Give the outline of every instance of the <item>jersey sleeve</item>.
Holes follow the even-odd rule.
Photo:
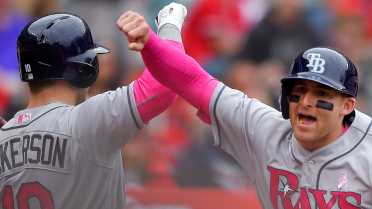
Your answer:
[[[72,135],[77,139],[80,147],[88,158],[95,163],[102,165],[113,166],[115,156],[122,147],[130,140],[134,133],[144,127],[144,125],[141,120],[136,105],[133,90],[133,81],[130,85],[119,88],[114,91],[109,91],[91,98],[74,108],[71,120]]]
[[[281,113],[256,99],[249,98],[242,92],[228,87],[221,83],[220,82],[214,92],[209,106],[211,115],[215,145],[216,146],[220,147],[235,158],[243,167],[249,175],[251,179],[255,180],[253,168],[255,167],[256,158],[264,154],[260,153],[256,153],[265,150],[265,143],[269,143],[270,136],[277,131],[273,128],[269,129],[271,121],[274,125],[276,120],[285,120],[281,117]]]

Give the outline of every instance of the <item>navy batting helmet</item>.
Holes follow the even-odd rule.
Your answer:
[[[289,119],[289,104],[288,97],[291,93],[295,79],[304,79],[314,81],[330,87],[340,92],[356,98],[358,90],[359,83],[357,70],[351,60],[341,53],[331,48],[319,47],[309,49],[298,55],[293,64],[289,76],[281,80],[282,86],[280,99],[279,100],[283,117],[285,119]]]
[[[74,15],[66,13],[55,13],[37,18],[26,25],[18,37],[17,46],[17,52],[19,65],[20,77],[23,82],[28,82],[60,79],[65,80],[75,87],[82,88],[88,87],[94,83],[98,77],[99,65],[97,55],[110,52],[110,50],[97,44],[94,44],[89,27],[84,20]]]

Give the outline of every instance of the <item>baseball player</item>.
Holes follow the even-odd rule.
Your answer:
[[[151,74],[161,83],[182,97],[199,110],[197,114],[206,123],[212,124],[215,140],[215,144],[233,156],[244,168],[252,180],[261,204],[263,208],[309,209],[342,208],[372,208],[372,156],[371,118],[354,109],[358,88],[358,74],[354,65],[345,55],[332,49],[324,47],[311,48],[298,55],[294,61],[289,76],[281,80],[282,88],[280,100],[281,112],[221,83],[203,70],[192,58],[177,51],[151,31],[141,25],[137,26],[130,20],[131,14],[126,13],[116,22],[129,39],[143,38],[143,43],[131,42],[129,48],[140,52]]]
[[[88,88],[96,79],[99,71],[97,54],[109,53],[109,49],[94,43],[88,26],[84,20],[74,15],[65,13],[55,13],[35,19],[26,26],[18,37],[17,48],[21,80],[29,84],[31,95],[27,109],[20,111],[0,129],[0,208],[8,209],[97,208],[125,208],[125,194],[124,177],[120,150],[136,132],[142,128],[154,117],[162,112],[173,103],[178,96],[157,82],[146,69],[141,77],[127,86],[92,97],[84,102]],[[160,11],[158,20],[159,36],[166,38],[168,43],[176,50],[184,53],[180,33],[183,21],[187,13],[186,8],[179,4],[171,4]],[[132,20],[144,23],[144,19],[138,15]],[[172,23],[165,27],[164,23]]]

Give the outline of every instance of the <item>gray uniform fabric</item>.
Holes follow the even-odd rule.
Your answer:
[[[0,208],[6,208],[9,204],[9,196],[13,198],[14,208],[22,209],[28,204],[30,209],[41,208],[51,208],[50,203],[55,208],[101,208],[125,208],[125,196],[124,177],[120,149],[127,143],[134,133],[144,127],[137,110],[134,97],[133,83],[128,86],[98,95],[75,107],[58,102],[53,102],[37,108],[23,110],[17,113],[14,118],[1,128],[0,135],[0,201]]]
[[[180,43],[182,43],[182,39],[181,34],[177,27],[175,25],[171,24],[167,23],[169,24],[165,24],[158,32],[159,37],[160,37],[165,40],[171,40],[176,41]]]
[[[313,152],[308,151],[298,144],[292,133],[290,121],[283,119],[281,113],[255,99],[249,98],[241,92],[230,88],[220,83],[214,92],[209,106],[210,110],[215,140],[215,144],[233,156],[244,168],[253,182],[262,207],[266,209],[295,208],[309,209],[318,208],[372,208],[372,155],[371,118],[355,109],[355,118],[347,132],[334,142]]]

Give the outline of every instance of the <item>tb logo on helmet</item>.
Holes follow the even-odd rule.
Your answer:
[[[307,67],[312,67],[314,68],[311,70],[309,71],[317,73],[322,73],[324,72],[324,68],[325,60],[320,58],[320,54],[314,53],[309,53],[307,56],[310,60],[309,64],[307,64]]]

